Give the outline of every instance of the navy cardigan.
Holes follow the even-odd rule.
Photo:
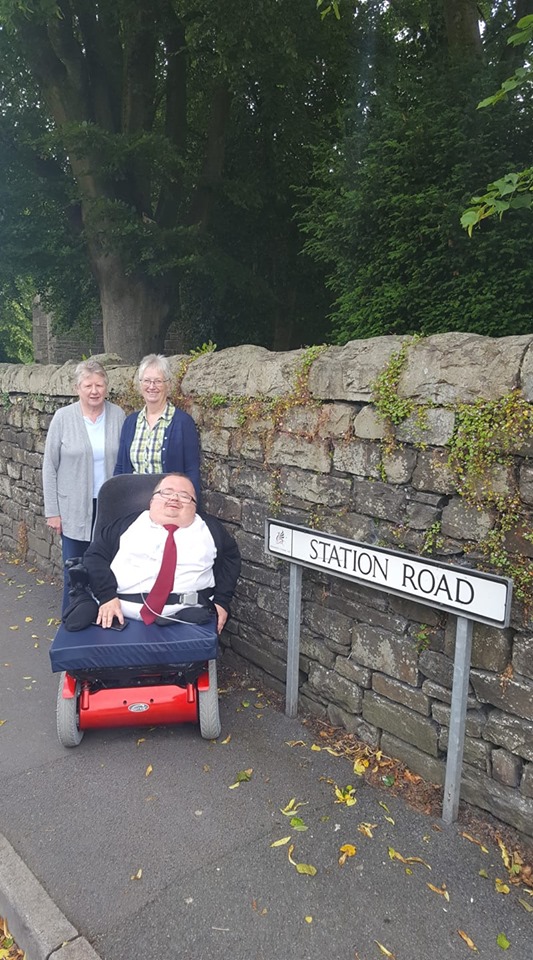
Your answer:
[[[198,434],[195,423],[191,416],[177,407],[164,435],[162,449],[162,473],[183,473],[190,479],[195,487],[198,503],[200,502],[200,455]],[[122,427],[116,465],[114,471],[114,475],[134,473],[130,455],[130,450],[133,440],[139,412],[131,413],[126,419]]]

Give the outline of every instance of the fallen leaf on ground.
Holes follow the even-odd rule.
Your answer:
[[[459,935],[471,950],[477,952],[477,948],[475,944],[471,938],[462,930],[457,930]]]
[[[461,834],[462,837],[470,842],[475,844],[479,846],[484,853],[489,853],[488,849],[479,841],[467,833],[463,832]]]
[[[428,882],[427,884],[428,888],[434,892],[443,896],[449,903],[450,897],[445,884],[443,883],[440,888],[435,886]]]
[[[335,787],[335,794],[336,798],[335,803],[344,804],[348,806],[354,805],[357,801],[357,799],[354,795],[356,790],[350,785],[340,789],[336,784]]]
[[[367,823],[363,822],[358,825],[358,831],[369,838],[373,838],[373,829],[375,829],[378,824]]]
[[[374,942],[376,943],[380,950],[386,957],[391,958],[391,960],[395,960],[395,955],[390,951],[382,944],[379,941],[375,940]]]
[[[497,892],[505,895],[510,893],[510,888],[505,882],[498,878],[495,878],[495,889]]]
[[[418,857],[404,857],[392,847],[388,847],[388,852],[390,859],[396,859],[405,864],[416,863],[420,863],[426,867],[427,869],[431,870],[431,866],[425,862],[422,858]]]
[[[142,868],[140,868],[135,874],[130,877],[131,880],[140,880],[142,877]]]
[[[510,946],[510,942],[504,934],[500,933],[497,937],[497,945],[503,950],[507,950]]]
[[[149,764],[146,769],[145,773],[145,777],[148,777],[153,771],[153,766],[150,764]]]
[[[352,857],[356,854],[357,851],[355,846],[351,844],[345,844],[340,847],[340,851],[341,855],[338,861],[340,866],[343,866],[345,863],[347,858]]]
[[[301,806],[309,804],[305,801],[301,802],[296,800],[294,797],[289,802],[284,808],[280,808],[280,812],[286,816],[293,816]]]
[[[286,844],[291,840],[291,836],[287,836],[276,841],[272,842],[270,846],[273,848],[281,846]]]
[[[220,741],[222,745],[223,744],[227,744],[230,742],[231,738],[231,734],[228,734],[228,735],[224,740]]]
[[[231,785],[230,785],[229,789],[234,789],[238,787],[242,783],[250,781],[253,772],[253,768],[249,768],[241,771],[237,774],[236,781]]]

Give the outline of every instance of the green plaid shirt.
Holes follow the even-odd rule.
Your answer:
[[[134,437],[130,449],[130,456],[134,473],[143,474],[162,473],[162,447],[165,433],[171,421],[175,411],[175,406],[168,401],[166,407],[153,428],[149,426],[146,416],[146,408],[142,409],[138,415]]]

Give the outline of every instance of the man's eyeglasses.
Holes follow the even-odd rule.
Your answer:
[[[158,490],[154,492],[154,496],[158,495],[165,500],[169,501],[173,499],[179,500],[181,503],[188,504],[197,502],[195,498],[186,492],[169,490]]]
[[[169,380],[164,380],[159,378],[155,379],[149,378],[143,378],[140,382],[144,387],[148,387],[152,385],[159,388],[166,382]]]

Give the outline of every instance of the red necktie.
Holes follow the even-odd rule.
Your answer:
[[[164,548],[161,566],[155,582],[146,599],[140,613],[145,624],[151,624],[161,612],[173,588],[177,561],[177,552],[173,533],[178,529],[177,525],[169,524],[164,526],[168,533]]]

